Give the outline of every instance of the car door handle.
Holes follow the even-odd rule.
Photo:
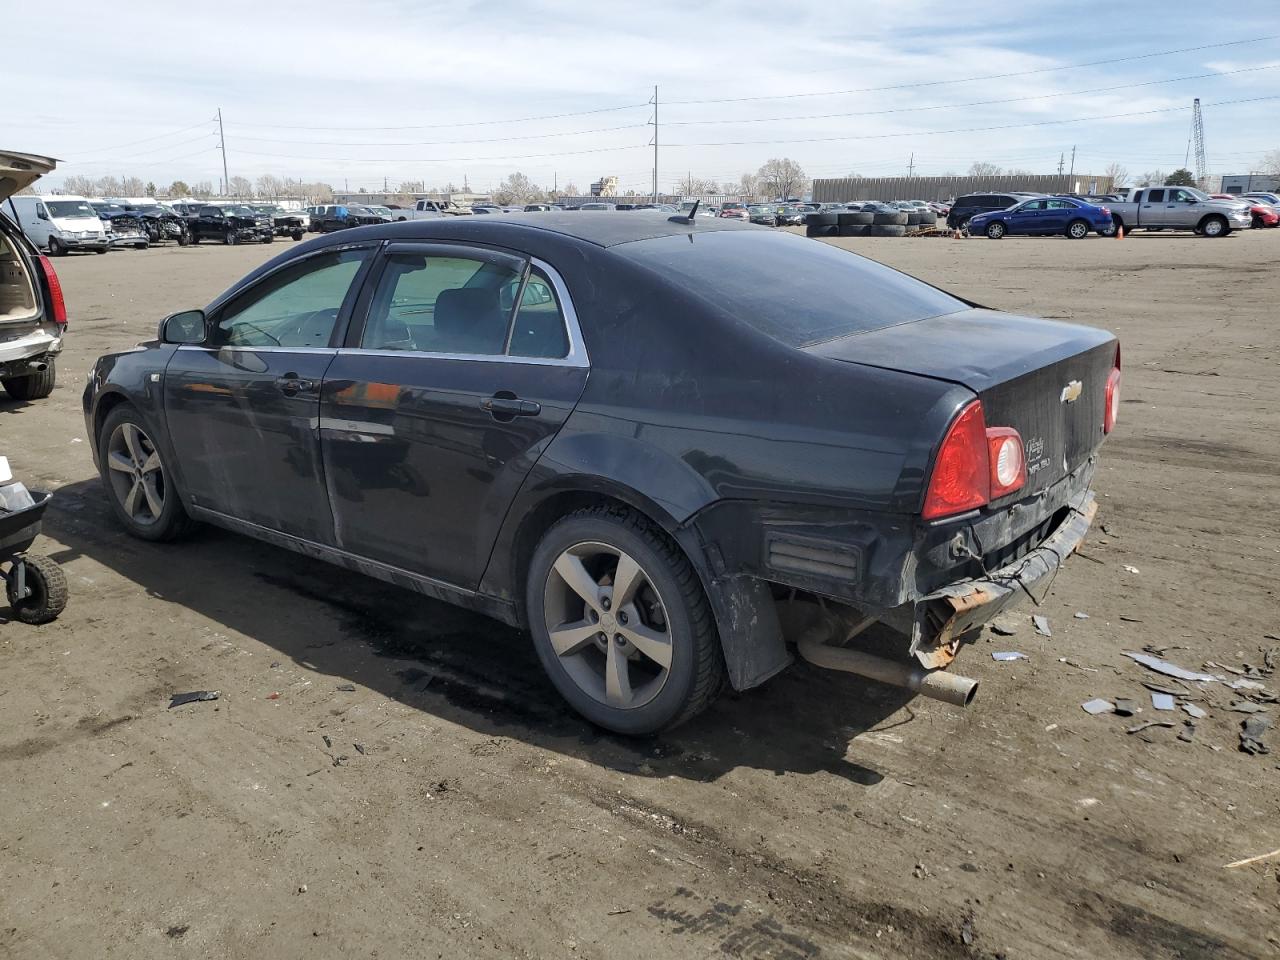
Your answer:
[[[496,418],[513,418],[517,416],[538,416],[541,411],[541,405],[533,401],[523,400],[513,397],[494,396],[482,399],[479,406]]]
[[[301,378],[292,372],[276,378],[275,384],[281,392],[289,396],[302,392],[309,392],[314,390],[315,382],[309,379]]]

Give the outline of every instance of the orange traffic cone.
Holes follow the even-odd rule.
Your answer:
[[[1119,241],[1124,239],[1124,231],[1123,224],[1118,224],[1116,231],[1116,237]]]

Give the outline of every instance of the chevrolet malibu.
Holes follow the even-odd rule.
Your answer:
[[[171,314],[142,348],[99,358],[84,394],[84,416],[108,500],[124,529],[143,540],[173,540],[204,521],[524,626],[552,682],[572,707],[599,726],[634,735],[658,731],[693,717],[724,688],[753,688],[789,666],[794,656],[964,706],[977,684],[946,669],[986,621],[1017,598],[1041,591],[1085,535],[1095,508],[1090,486],[1101,442],[1115,423],[1120,378],[1118,341],[1103,330],[994,312],[828,244],[735,221],[638,212],[592,216],[555,213],[411,221],[347,230],[300,245],[253,271],[206,307]]]

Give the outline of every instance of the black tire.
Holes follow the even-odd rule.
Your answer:
[[[304,236],[304,232],[300,229],[292,232],[290,235],[293,241],[301,241]]]
[[[1254,214],[1251,217],[1251,229],[1259,229],[1264,228],[1265,224],[1261,216]]]
[[[68,596],[68,587],[64,572],[56,562],[47,557],[36,555],[25,555],[20,561],[24,567],[24,579],[29,595],[19,600],[16,596],[16,578],[12,576],[8,579],[6,593],[15,618],[23,623],[36,625],[52,622],[65,608]]]
[[[234,230],[227,230],[224,236],[224,243],[227,245],[234,245],[238,244],[239,240],[238,236]]]
[[[902,237],[906,235],[908,229],[905,225],[899,224],[874,224],[869,229],[869,236],[880,237]]]
[[[190,238],[185,231],[178,235],[177,240],[179,246],[186,247],[190,242]]]
[[[199,241],[199,236],[195,231],[191,231],[189,235],[189,241],[191,245],[198,245]]]
[[[935,227],[938,221],[937,215],[932,212],[922,212],[920,216],[920,223],[922,226]]]
[[[1090,229],[1086,220],[1078,219],[1068,223],[1065,232],[1066,237],[1070,239],[1082,239],[1087,237]]]
[[[1219,215],[1213,215],[1203,219],[1199,226],[1200,234],[1208,238],[1216,238],[1225,236],[1230,233],[1230,227],[1226,219]]]
[[[811,225],[806,226],[806,236],[813,237],[825,237],[839,235],[842,228],[830,225]]]
[[[1007,233],[1007,227],[1003,222],[996,220],[987,225],[984,232],[988,239],[999,240],[1004,238]]]
[[[35,373],[18,377],[4,378],[0,383],[12,399],[20,401],[28,401],[46,398],[52,393],[56,382],[56,362],[50,359],[45,370]]]
[[[95,248],[95,254],[105,254],[109,251],[107,247],[101,247],[99,248]]]
[[[134,243],[134,249],[139,250],[146,250],[150,244],[147,242]]]
[[[918,211],[907,211],[907,221],[906,225],[911,226],[919,226],[922,221],[922,214]]]
[[[887,213],[883,212],[873,213],[873,225],[906,226],[908,222],[908,214],[904,212]]]
[[[840,215],[841,226],[868,226],[874,223],[874,214],[865,212],[854,212]]]
[[[56,237],[50,236],[48,243],[49,256],[54,257],[65,256],[67,253],[67,247]]]
[[[274,240],[274,235],[270,234],[262,238],[261,242],[264,244],[271,244]]]
[[[861,224],[842,225],[839,229],[839,235],[844,237],[867,236],[871,229],[871,225]]]
[[[171,473],[161,454],[161,465],[167,487],[160,516],[155,522],[148,525],[139,524],[125,512],[108,478],[108,441],[117,427],[126,422],[135,424],[150,437],[154,434],[151,428],[131,404],[122,403],[110,411],[104,420],[94,441],[98,450],[100,475],[106,496],[117,519],[130,535],[149,541],[171,541],[187,535],[196,525],[186,512]]]
[[[830,213],[811,213],[806,216],[806,225],[813,226],[837,226],[841,224],[841,215]]]
[[[713,615],[696,571],[678,546],[642,516],[622,506],[584,508],[561,519],[544,534],[531,559],[526,582],[526,607],[535,649],[551,681],[570,706],[594,724],[624,735],[645,735],[672,728],[688,720],[709,706],[723,690],[725,668]],[[581,543],[603,543],[626,552],[639,563],[661,599],[667,613],[667,628],[672,638],[670,671],[659,692],[642,705],[628,709],[612,707],[595,699],[578,686],[551,645],[545,617],[546,580],[562,552]]]

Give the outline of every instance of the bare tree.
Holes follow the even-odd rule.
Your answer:
[[[738,186],[739,195],[749,199],[755,197],[759,191],[759,179],[755,173],[746,172],[741,175]]]
[[[167,192],[170,197],[175,198],[191,196],[192,189],[182,180],[174,180],[169,188]]]
[[[974,177],[997,176],[1003,174],[1003,169],[999,166],[993,163],[982,161],[975,161],[968,170],[968,176]]]
[[[1280,176],[1280,149],[1276,150],[1272,150],[1265,154],[1259,164],[1262,172],[1275,176]]]
[[[1157,168],[1157,169],[1143,173],[1139,178],[1140,181],[1139,186],[1164,185],[1167,176],[1165,172]]]
[[[542,200],[545,195],[543,190],[534,183],[524,173],[514,172],[504,179],[493,193],[493,199],[500,204],[521,205]]]
[[[1126,168],[1118,162],[1113,161],[1104,169],[1104,176],[1110,178],[1112,189],[1128,186],[1129,174]]]
[[[193,196],[200,198],[207,198],[212,195],[213,188],[211,181],[205,180],[195,183],[192,187],[191,192]]]
[[[253,197],[253,185],[247,178],[238,175],[231,177],[226,187],[226,191],[227,195],[238,197]]]
[[[773,158],[762,165],[757,174],[762,188],[767,188],[778,198],[783,199],[793,196],[799,196],[807,190],[809,181],[800,165],[790,158]]]
[[[704,180],[689,173],[677,183],[677,192],[686,197],[696,197],[716,192],[714,188],[718,186],[712,181]]]
[[[70,176],[64,179],[63,189],[67,194],[86,196],[95,196],[97,191],[97,180],[86,176]]]
[[[423,181],[402,181],[398,187],[398,192],[402,194],[413,194],[425,192]]]
[[[579,188],[571,180],[565,187],[560,190],[560,195],[572,197],[580,196]]]
[[[140,178],[131,176],[123,179],[120,184],[121,196],[139,196],[145,194],[146,185]]]
[[[277,197],[284,192],[282,182],[274,176],[269,174],[265,174],[258,177],[256,181],[256,185],[257,195],[262,198],[273,198]]]

